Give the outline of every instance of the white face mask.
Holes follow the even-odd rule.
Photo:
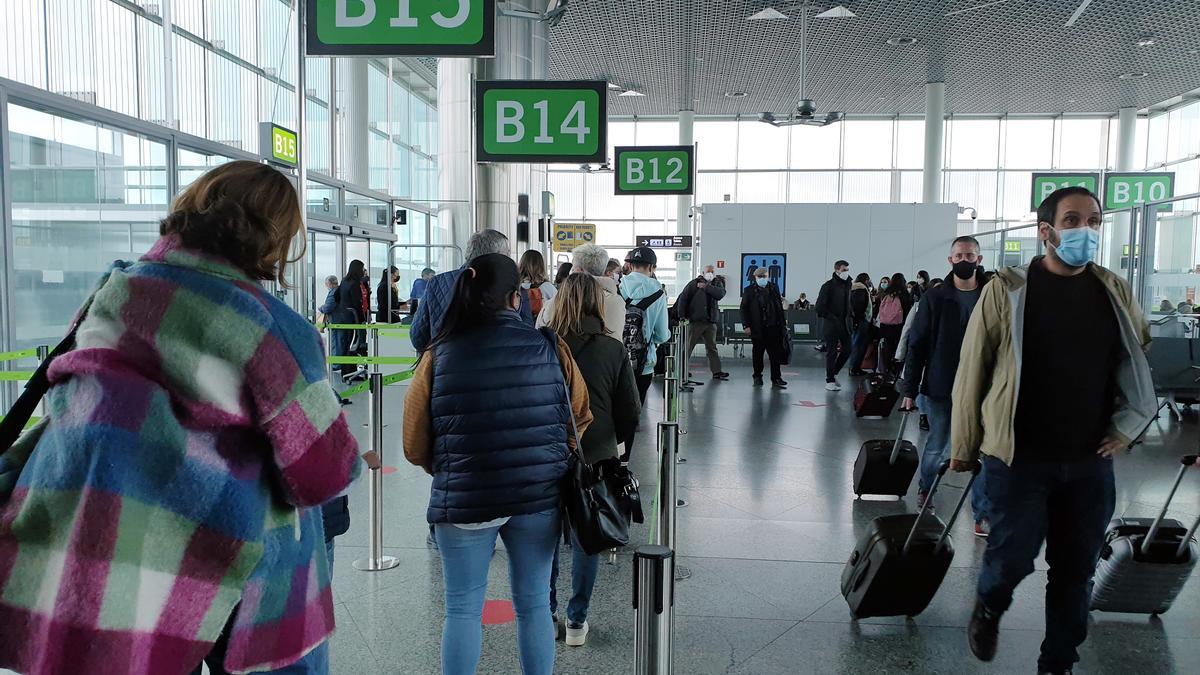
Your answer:
[[[705,272],[703,276],[703,278],[707,281],[711,282],[715,278],[715,274],[712,272]]]
[[[849,277],[849,272],[847,271],[841,271],[843,272],[838,272],[837,275],[841,280],[847,280]]]

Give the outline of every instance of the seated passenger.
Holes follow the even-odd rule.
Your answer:
[[[504,540],[509,562],[521,665],[524,675],[549,675],[553,672],[555,632],[549,607],[551,567],[561,529],[560,518],[560,485],[566,473],[569,448],[576,444],[571,430],[572,414],[582,435],[592,422],[587,387],[564,341],[553,344],[518,315],[520,281],[516,264],[505,255],[494,253],[473,259],[456,280],[453,296],[437,337],[422,356],[405,399],[403,436],[406,459],[434,476],[426,519],[433,525],[442,562],[446,611],[442,639],[442,672],[447,675],[475,674],[482,650],[481,620],[487,587],[488,569],[497,536]]]
[[[265,164],[237,160],[211,170],[183,191],[160,226],[162,236],[138,263],[116,262],[81,311],[73,349],[50,361],[46,417],[3,454],[0,471],[0,568],[5,571],[0,602],[0,666],[21,672],[186,674],[206,659],[212,673],[278,669],[304,657],[327,658],[318,646],[334,631],[329,561],[318,506],[341,492],[357,473],[356,443],[326,378],[324,351],[317,329],[260,285],[264,279],[285,283],[290,245],[302,229],[300,205],[289,178]],[[312,663],[323,673],[328,663]]]
[[[638,424],[640,405],[632,367],[621,341],[608,335],[601,311],[605,293],[595,278],[587,274],[572,274],[564,282],[556,299],[557,310],[549,327],[566,342],[587,385],[593,421],[582,438],[582,448],[586,464],[593,465],[606,460],[618,461],[618,445],[630,439]],[[583,646],[589,633],[588,610],[598,570],[599,555],[588,555],[573,539],[572,592],[566,611],[565,639],[568,646]],[[557,612],[556,582],[558,574],[559,547],[556,546],[551,578],[550,597],[551,613]]]

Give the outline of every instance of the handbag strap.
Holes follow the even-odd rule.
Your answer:
[[[0,454],[8,450],[20,436],[40,402],[50,388],[48,370],[55,359],[75,348],[77,332],[80,325],[86,316],[91,303],[90,297],[79,316],[64,339],[51,351],[45,360],[41,363],[25,386],[21,394],[0,423]]]
[[[581,445],[581,438],[578,430],[576,418],[573,407],[573,401],[571,389],[564,372],[564,389],[567,395],[567,405],[570,416],[572,430],[575,441],[575,445],[574,452],[578,457],[580,461],[585,463]],[[560,364],[560,371],[562,366],[561,361],[558,357],[558,336],[550,327],[543,327],[538,330],[547,340]]]

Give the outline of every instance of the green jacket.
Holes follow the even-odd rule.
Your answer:
[[[951,431],[952,458],[969,462],[982,453],[1011,464],[1015,453],[1014,422],[1020,388],[1020,375],[1022,370],[1023,334],[1028,267],[1002,268],[986,286],[968,324],[954,386]],[[1124,350],[1116,372],[1117,400],[1109,431],[1112,436],[1130,443],[1145,428],[1156,413],[1158,404],[1145,351],[1150,342],[1149,327],[1125,280],[1104,267],[1089,263],[1087,273],[1095,274],[1103,283],[1113,303]]]

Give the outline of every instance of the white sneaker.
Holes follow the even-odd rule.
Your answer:
[[[835,381],[833,382],[827,382],[825,385],[825,389],[828,391],[841,391],[841,386]]]
[[[585,644],[589,630],[589,626],[586,620],[581,626],[577,626],[571,622],[567,622],[565,642],[567,646],[577,647]]]

